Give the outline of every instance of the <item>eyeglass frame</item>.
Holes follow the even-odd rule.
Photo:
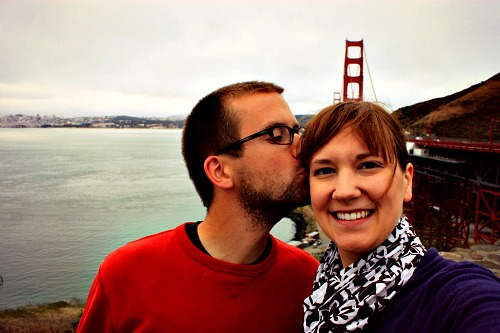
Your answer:
[[[255,133],[243,138],[236,141],[217,151],[214,155],[219,155],[236,148],[247,142],[265,135],[269,135],[271,139],[271,144],[282,145],[289,145],[293,144],[295,134],[301,136],[304,134],[305,128],[299,126],[293,128],[286,125],[273,125]],[[273,132],[275,128],[284,128],[288,129],[290,136],[289,142],[283,143],[274,142],[272,139],[274,139]]]

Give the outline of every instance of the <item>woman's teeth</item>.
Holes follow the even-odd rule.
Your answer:
[[[336,217],[341,220],[353,220],[357,219],[364,218],[370,215],[370,212],[368,211],[358,211],[360,212],[344,213],[336,213]]]

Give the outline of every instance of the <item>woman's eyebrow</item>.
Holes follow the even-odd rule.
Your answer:
[[[332,161],[328,159],[316,159],[312,161],[311,160],[311,165],[323,165],[332,164]]]
[[[361,160],[369,157],[379,157],[379,155],[378,154],[374,154],[370,152],[366,152],[368,153],[362,153],[357,155],[356,158],[357,160]]]

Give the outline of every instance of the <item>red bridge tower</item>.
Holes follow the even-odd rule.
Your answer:
[[[352,41],[346,40],[346,48],[344,66],[343,89],[343,101],[353,100],[358,101],[363,100],[363,51],[363,40],[359,41]]]

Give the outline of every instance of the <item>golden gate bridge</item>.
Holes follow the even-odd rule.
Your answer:
[[[500,210],[499,206],[500,188],[500,144],[492,141],[493,127],[494,123],[492,119],[490,130],[490,142],[478,142],[440,138],[425,138],[409,136],[407,138],[411,161],[415,168],[413,184],[413,200],[405,206],[405,211],[426,246],[432,246],[444,252],[454,247],[468,247],[469,243],[487,243],[492,244],[500,238]],[[371,82],[363,40],[357,41],[346,40],[346,46],[344,63],[343,86],[341,92],[334,92],[334,103],[350,100],[363,100],[364,65],[366,64]]]

